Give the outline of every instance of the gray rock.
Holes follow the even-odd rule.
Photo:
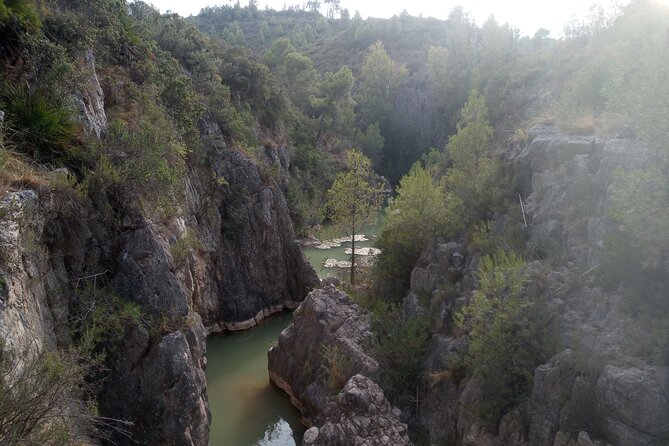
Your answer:
[[[660,444],[669,438],[669,391],[669,368],[649,367],[643,369],[606,366],[603,372],[597,381],[595,393],[597,414],[605,437],[617,445],[624,446],[652,444]]]
[[[533,388],[530,400],[529,433],[529,438],[532,444],[538,446],[551,446],[559,427],[559,413],[561,406],[560,369],[558,365],[556,363],[540,365],[535,371]]]
[[[332,286],[312,291],[293,314],[293,323],[281,333],[277,344],[268,351],[268,367],[271,380],[290,395],[292,403],[301,410],[304,418],[313,420],[324,411],[324,401],[329,394],[340,389],[327,389],[323,382],[322,369],[323,359],[322,353],[325,346],[332,346],[338,349],[343,356],[349,359],[348,378],[357,373],[372,377],[376,376],[378,369],[378,363],[364,352],[363,345],[366,338],[371,335],[368,315],[343,292]]]
[[[86,80],[81,86],[81,90],[75,95],[75,102],[79,110],[80,119],[84,125],[84,129],[90,134],[99,138],[106,129],[108,124],[104,106],[104,93],[99,82],[95,66],[95,59],[92,49],[87,49],[82,56]]]
[[[294,314],[293,322],[280,336],[277,344],[268,351],[268,364],[270,379],[287,393],[308,424],[315,424],[317,428],[310,429],[304,440],[304,445],[401,445],[410,444],[406,426],[399,422],[401,412],[389,404],[379,386],[371,380],[378,374],[378,363],[364,352],[363,345],[366,338],[370,336],[369,315],[364,312],[344,293],[331,286],[310,293]],[[346,382],[341,390],[327,387],[324,369],[323,350],[325,346],[337,348],[342,356],[347,358],[347,367],[340,371],[345,374]]]
[[[197,206],[203,210],[203,214],[199,219],[199,235],[204,244],[204,255],[195,259],[190,266],[190,270],[199,286],[192,289],[192,300],[205,325],[211,331],[249,328],[269,313],[285,308],[294,308],[319,282],[316,273],[306,260],[295,237],[286,202],[281,190],[275,185],[264,185],[255,165],[241,154],[234,152],[220,152],[211,164],[218,177],[225,178],[228,184],[219,195]],[[202,197],[193,197],[193,202],[202,201]]]
[[[400,421],[401,412],[393,408],[385,398],[383,391],[378,385],[368,378],[359,374],[350,378],[346,384],[328,407],[325,414],[326,420],[319,428],[312,428],[306,432],[303,442],[304,446],[318,445],[327,446],[379,446],[392,445],[402,446],[411,444],[407,434],[407,426]]]

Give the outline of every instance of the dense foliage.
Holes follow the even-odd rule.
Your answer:
[[[7,0],[0,2],[0,110],[5,113],[0,135],[0,192],[49,185],[103,213],[114,223],[117,210],[107,204],[137,203],[152,215],[169,222],[186,189],[185,173],[209,168],[209,159],[219,150],[239,150],[259,165],[264,182],[282,186],[298,233],[304,235],[327,219],[345,224],[350,235],[376,214],[379,192],[370,183],[373,169],[395,187],[377,244],[383,251],[373,271],[369,304],[375,311],[373,349],[382,366],[381,378],[390,398],[402,405],[414,405],[417,387],[423,382],[422,360],[434,321],[430,317],[407,320],[395,305],[407,294],[412,269],[424,248],[437,238],[461,242],[471,256],[480,260],[476,283],[457,283],[459,293],[473,295],[457,319],[458,328],[471,342],[462,366],[480,381],[487,400],[480,412],[491,421],[526,399],[534,368],[548,352],[536,296],[525,296],[526,266],[513,252],[525,252],[527,260],[543,261],[546,254],[525,246],[513,175],[503,155],[528,142],[527,128],[538,122],[556,124],[569,132],[641,138],[650,149],[644,162],[616,173],[611,191],[610,233],[605,242],[598,283],[623,295],[633,321],[649,329],[645,339],[633,339],[641,359],[667,364],[669,310],[666,301],[669,272],[669,83],[668,11],[652,1],[636,0],[620,10],[598,11],[566,28],[563,39],[550,39],[545,29],[528,38],[492,18],[478,26],[462,8],[454,8],[446,21],[400,14],[389,19],[365,19],[331,5],[327,18],[318,12],[318,1],[280,11],[258,9],[256,2],[206,8],[195,18],[160,13],[145,2],[62,0],[49,1]],[[109,294],[101,313],[91,312],[90,319],[73,321],[74,338],[89,354],[107,350],[103,332],[121,336],[127,324],[142,323],[155,330],[171,321],[145,321],[135,307]],[[63,372],[68,356],[45,355],[35,360],[34,374],[25,378],[52,399],[51,387],[78,393],[86,368],[74,368],[79,377]],[[98,135],[82,126],[83,98],[97,95],[97,80],[104,97],[108,126]],[[231,237],[241,223],[234,213],[243,191],[229,189],[225,179],[212,174],[212,190],[226,198],[224,233]],[[265,153],[285,144],[292,155],[286,179],[265,165]],[[191,233],[170,246],[177,268],[199,243]],[[50,434],[49,426],[38,426],[24,436],[35,442]],[[57,167],[68,167],[62,184],[45,172]],[[338,351],[323,351],[329,363],[343,362]],[[5,371],[15,359],[2,353],[0,371]],[[333,384],[345,374],[331,367]],[[87,315],[85,299],[73,306]]]

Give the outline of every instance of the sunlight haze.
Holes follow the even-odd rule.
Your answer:
[[[533,35],[539,27],[549,29],[553,37],[559,36],[566,24],[576,17],[584,17],[594,2],[578,0],[548,1],[515,0],[502,2],[493,0],[474,1],[470,0],[437,2],[430,0],[417,0],[410,2],[398,0],[368,0],[364,1],[342,0],[341,6],[348,9],[352,15],[357,9],[364,18],[370,17],[390,18],[406,9],[411,15],[445,19],[455,6],[462,5],[465,11],[469,12],[477,23],[481,24],[492,14],[498,22],[511,24],[513,28],[518,28],[523,35]],[[184,16],[197,15],[202,7],[217,5],[230,5],[235,3],[230,1],[202,0],[193,0],[186,2],[179,0],[154,0],[152,3],[163,12],[172,11]],[[260,8],[268,7],[279,10],[291,5],[305,3],[301,2],[274,0],[259,0],[258,4]],[[598,3],[604,6],[612,5],[613,1],[607,0]],[[241,5],[246,5],[249,1],[242,1]],[[325,12],[323,6],[320,11]]]

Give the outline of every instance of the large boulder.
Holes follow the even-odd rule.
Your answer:
[[[359,374],[350,378],[341,391],[328,406],[326,413],[326,421],[319,427],[311,427],[304,436],[303,446],[402,446],[411,444],[407,430],[407,426],[400,421],[401,412],[397,409],[392,407],[385,397],[382,389],[370,379]]]
[[[280,336],[278,343],[268,351],[270,379],[290,396],[292,403],[299,409],[306,424],[312,426],[304,436],[304,445],[401,445],[410,444],[406,426],[400,422],[401,412],[390,405],[380,387],[373,381],[378,375],[378,363],[363,350],[364,343],[371,334],[368,315],[344,293],[333,286],[312,291],[295,312],[293,322]],[[328,380],[329,367],[339,367],[344,381],[340,384]],[[336,350],[342,363],[330,364],[325,357],[325,349]]]
[[[615,444],[620,446],[668,444],[669,438],[669,368],[664,367],[628,368],[606,366],[604,370],[597,381],[595,393],[597,418],[605,437]]]
[[[277,344],[268,351],[268,366],[270,379],[290,396],[294,405],[300,409],[304,418],[313,423],[314,419],[325,412],[325,396],[340,389],[328,389],[322,371],[324,347],[329,346],[338,350],[341,356],[347,358],[347,379],[357,373],[372,377],[378,375],[378,363],[363,350],[365,339],[371,335],[368,315],[344,293],[333,286],[312,291],[293,314],[293,323],[281,333]]]

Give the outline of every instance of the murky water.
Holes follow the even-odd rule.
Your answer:
[[[238,334],[224,334],[210,337],[207,342],[207,354],[208,364],[206,370],[209,402],[212,418],[210,441],[210,446],[292,446],[301,444],[304,429],[299,420],[299,413],[290,403],[289,398],[269,382],[267,367],[267,350],[278,338],[279,333],[290,324],[292,316],[286,312],[271,317],[258,326]]]
[[[314,247],[304,247],[303,251],[305,255],[318,274],[320,278],[324,278],[328,276],[339,277],[348,277],[347,272],[348,268],[343,268],[335,267],[327,268],[324,266],[327,259],[334,259],[338,261],[350,261],[350,254],[346,254],[344,250],[352,248],[349,240],[341,244],[341,246],[328,249],[321,249]],[[375,225],[369,226],[358,232],[358,234],[364,234],[368,240],[366,241],[356,241],[356,253],[361,248],[372,247],[380,231],[381,223],[380,219]],[[321,240],[336,238],[341,237],[341,234],[327,232],[319,235]]]

